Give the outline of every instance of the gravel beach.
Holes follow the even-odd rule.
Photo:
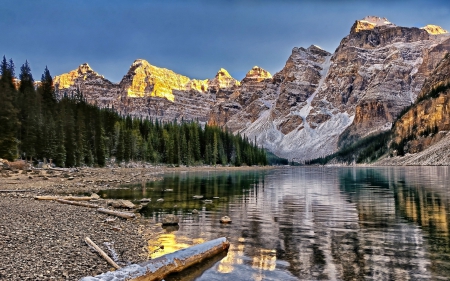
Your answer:
[[[110,255],[108,248],[104,244],[105,242],[112,243],[112,246],[119,257],[119,265],[143,261],[147,258],[147,241],[149,234],[155,234],[160,228],[143,219],[126,220],[118,218],[113,222],[106,222],[107,215],[101,214],[92,209],[76,206],[61,204],[54,201],[39,201],[32,198],[21,198],[26,195],[21,194],[16,198],[9,195],[0,197],[0,256],[2,261],[0,265],[0,280],[77,280],[82,277],[90,275],[95,275],[114,269],[110,265],[87,245],[84,241],[84,237],[89,237],[101,248]]]
[[[78,280],[82,277],[96,275],[115,269],[85,243],[84,240],[87,236],[109,255],[113,256],[105,243],[110,243],[118,257],[119,266],[148,260],[148,246],[150,241],[156,241],[158,236],[165,232],[159,224],[155,224],[152,220],[143,218],[138,213],[135,219],[127,220],[99,213],[95,209],[59,203],[55,201],[33,199],[39,195],[89,195],[100,190],[117,188],[121,185],[139,183],[161,179],[163,173],[181,171],[208,171],[258,169],[266,169],[270,167],[188,167],[175,168],[155,167],[151,168],[92,168],[74,169],[69,171],[45,170],[27,172],[19,171],[11,171],[3,172],[0,182],[0,280]],[[100,199],[93,203],[107,207],[107,201]]]
[[[162,230],[160,226],[152,224],[150,220],[138,217],[132,220],[117,218],[112,222],[107,222],[106,218],[115,218],[108,215],[99,213],[95,209],[63,204],[53,201],[34,200],[35,195],[47,195],[90,194],[99,190],[114,188],[121,184],[134,183],[160,179],[161,169],[155,168],[151,169],[137,168],[128,169],[84,168],[68,172],[43,170],[26,173],[22,171],[8,172],[8,176],[0,177],[0,280],[77,280],[81,277],[98,274],[114,269],[83,241],[87,236],[111,256],[109,249],[104,243],[109,243],[117,254],[120,266],[146,260],[148,256],[147,241]],[[10,192],[17,189],[21,192]]]

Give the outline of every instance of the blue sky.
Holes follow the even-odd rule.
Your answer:
[[[0,54],[13,59],[18,70],[27,58],[30,63],[35,79],[39,79],[47,64],[53,76],[75,69],[80,63],[88,62],[93,69],[114,82],[119,82],[135,59],[142,58],[157,66],[168,68],[187,76],[200,79],[212,78],[221,67],[226,68],[236,79],[242,79],[247,71],[257,64],[273,74],[283,67],[293,47],[306,47],[315,44],[330,52],[334,51],[343,37],[347,35],[354,21],[370,14],[385,17],[397,25],[421,27],[427,24],[437,24],[450,31],[450,4],[446,1],[425,1],[347,0],[341,1],[243,0],[144,1],[140,0],[126,1],[110,0],[44,1],[0,0]]]

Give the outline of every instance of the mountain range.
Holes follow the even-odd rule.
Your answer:
[[[313,45],[307,48],[294,47],[283,69],[272,75],[268,71],[256,66],[250,69],[242,81],[237,81],[224,69],[220,69],[214,78],[202,80],[191,79],[167,69],[154,66],[142,59],[135,60],[119,83],[113,83],[97,73],[86,62],[71,72],[54,77],[55,88],[59,96],[81,91],[88,102],[113,109],[124,115],[168,121],[175,119],[196,120],[225,127],[235,133],[244,134],[277,155],[295,161],[303,161],[330,154],[362,138],[391,129],[400,114],[424,95],[424,88],[439,83],[437,69],[450,51],[450,34],[440,26],[428,25],[422,28],[397,26],[384,18],[371,16],[355,21],[347,36],[343,38],[333,54]],[[438,141],[434,140],[426,143],[431,146]]]

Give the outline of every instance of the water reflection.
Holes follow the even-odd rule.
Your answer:
[[[141,211],[144,215],[157,223],[166,212],[178,215],[181,221],[179,229],[166,229],[156,241],[149,241],[152,258],[185,247],[225,235],[232,243],[226,257],[194,274],[196,280],[428,280],[447,279],[450,274],[449,199],[449,167],[333,168],[306,168],[288,168],[257,172],[187,173],[167,175],[164,180],[134,187],[130,190],[106,191],[101,195],[106,198],[113,197],[135,200],[142,198],[153,198],[151,202]],[[222,215],[229,215],[234,222],[230,225],[220,225],[219,220]],[[204,195],[203,199],[194,199],[193,195]],[[191,214],[193,209],[199,210],[199,214]],[[165,202],[154,202],[159,198],[163,198]]]

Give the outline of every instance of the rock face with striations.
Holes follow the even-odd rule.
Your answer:
[[[299,48],[294,49],[283,70],[275,74],[271,82],[264,83],[264,90],[270,94],[262,95],[263,91],[258,91],[260,96],[248,105],[241,105],[242,109],[234,116],[229,117],[226,126],[247,135],[251,140],[255,137],[259,143],[280,156],[300,161],[327,155],[336,151],[340,147],[371,134],[390,129],[394,120],[403,109],[415,101],[426,78],[450,49],[448,34],[442,28],[434,27],[431,32],[429,26],[422,29],[397,26],[383,18],[367,17],[353,25],[348,36],[343,39],[333,55],[313,46],[307,49]]]
[[[68,73],[63,74],[54,78],[55,90],[59,96],[75,94],[79,91],[79,92],[83,93],[88,102],[93,104],[95,103],[102,107],[111,107],[119,97],[119,87],[94,71],[87,63],[86,63],[80,65],[77,69],[73,70]]]
[[[333,55],[313,45],[308,48],[294,48],[283,69],[272,76],[262,68],[254,66],[240,82],[231,77],[226,70],[221,69],[213,79],[195,80],[166,69],[153,66],[144,60],[136,60],[119,84],[112,83],[96,73],[86,64],[71,72],[54,78],[59,95],[74,92],[78,88],[90,102],[106,107],[114,107],[119,113],[139,117],[150,117],[162,120],[185,119],[195,119],[229,128],[232,132],[244,134],[279,156],[300,161],[324,156],[365,136],[389,129],[400,112],[415,101],[425,81],[450,49],[450,37],[447,31],[438,26],[428,25],[422,28],[412,28],[396,26],[385,18],[371,16],[355,22],[348,35],[344,37]]]
[[[234,132],[238,131],[255,120],[254,116],[257,116],[260,106],[249,106],[252,102],[256,100],[260,101],[261,98],[267,94],[266,84],[272,82],[272,77],[269,72],[257,66],[255,66],[247,73],[245,77],[240,83],[240,87],[232,86],[229,90],[227,95],[224,95],[217,99],[215,105],[212,109],[209,118],[209,123],[221,126],[227,125]],[[237,122],[230,121],[232,117]],[[248,112],[243,111],[244,107]],[[269,90],[269,94],[274,91]]]
[[[121,114],[137,117],[149,117],[167,121],[176,119],[197,120],[205,122],[208,120],[210,111],[216,99],[221,96],[227,98],[239,84],[225,69],[220,69],[215,78],[203,80],[191,79],[167,69],[154,66],[139,58],[130,67],[129,71],[118,84],[112,83],[95,72],[86,64],[82,64],[75,70],[54,78],[58,96],[75,93],[79,90],[90,103],[96,103],[102,107],[114,108]]]
[[[344,38],[335,53],[332,60],[332,66],[326,82],[330,87],[318,96],[321,97],[332,97],[332,108],[344,109],[354,116],[354,121],[340,136],[338,145],[341,147],[369,134],[390,129],[394,120],[403,109],[415,101],[426,78],[449,49],[449,36],[435,36],[426,29],[399,27],[389,23],[366,30],[355,31],[352,27],[350,35]],[[368,21],[376,22],[371,16]]]
[[[427,79],[420,93],[418,102],[411,107],[395,124],[393,131],[394,138],[393,141],[399,145],[403,153],[418,153],[437,143],[447,136],[450,128],[450,55],[447,55],[441,62]]]

